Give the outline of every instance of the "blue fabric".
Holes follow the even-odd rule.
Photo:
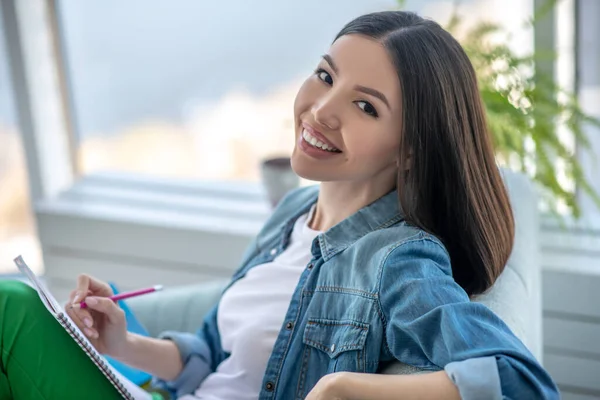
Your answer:
[[[405,223],[399,208],[396,192],[391,192],[317,237],[311,247],[312,259],[301,275],[283,323],[293,322],[293,329],[281,329],[269,360],[259,396],[260,400],[304,398],[322,376],[339,371],[375,373],[388,363],[396,360],[431,371],[445,370],[464,399],[536,398],[559,399],[558,390],[550,377],[526,348],[497,316],[482,304],[471,302],[462,288],[453,280],[449,256],[439,239]],[[316,202],[319,187],[297,189],[284,198],[243,257],[240,269],[235,273],[228,287],[244,276],[249,269],[272,260],[286,248],[294,222]],[[159,382],[179,395],[192,392],[228,355],[222,350],[216,319],[218,304],[205,319],[202,329],[195,335],[171,333],[166,334],[179,346],[185,367],[180,377],[171,383]]]
[[[450,363],[445,366],[445,370],[450,378],[458,386],[462,400],[475,400],[479,399],[496,400],[502,400],[502,391],[495,357],[489,356],[490,357],[476,358]]]
[[[193,392],[210,373],[215,371],[218,365],[230,355],[223,351],[221,345],[220,338],[217,327],[217,305],[205,316],[202,327],[195,335],[190,333],[168,331],[161,334],[160,338],[172,340],[177,346],[181,355],[184,366],[183,371],[172,381],[165,381],[160,379],[154,378],[152,382],[152,386],[166,391],[174,398],[188,394]]]

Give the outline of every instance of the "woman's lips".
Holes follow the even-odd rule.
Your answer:
[[[325,144],[330,148],[339,151],[337,152],[341,152],[340,148],[333,143],[320,132],[316,130],[310,125],[307,123],[303,123],[302,126],[305,131],[311,136],[315,138],[318,141]],[[302,132],[302,136],[304,136],[304,132]]]
[[[319,149],[326,151],[334,152],[338,153],[341,151],[336,148],[330,145],[319,140],[314,136],[313,136],[305,129],[304,128],[301,135],[304,140],[309,144]]]
[[[321,160],[328,159],[335,157],[342,153],[339,151],[331,151],[318,148],[307,142],[302,135],[299,135],[298,141],[297,145],[300,150],[312,158]]]

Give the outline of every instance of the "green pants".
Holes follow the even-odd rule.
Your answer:
[[[97,368],[45,308],[34,289],[21,282],[4,280],[0,282],[0,400],[19,400],[85,399],[100,399],[104,400],[121,399],[120,395]]]

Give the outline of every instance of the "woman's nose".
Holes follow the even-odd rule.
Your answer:
[[[340,128],[341,122],[339,117],[339,113],[333,100],[332,96],[326,96],[319,101],[315,103],[311,110],[315,121],[331,130],[337,130]]]

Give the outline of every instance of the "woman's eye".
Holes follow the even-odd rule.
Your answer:
[[[318,69],[316,72],[318,78],[329,85],[331,85],[333,84],[333,80],[330,74],[324,70],[322,69]]]
[[[375,108],[369,103],[365,101],[357,101],[356,103],[360,109],[364,111],[365,113],[374,117],[378,117],[378,114]]]

